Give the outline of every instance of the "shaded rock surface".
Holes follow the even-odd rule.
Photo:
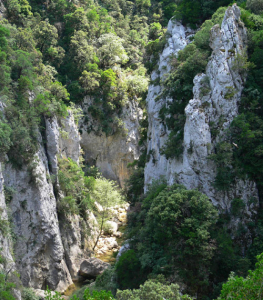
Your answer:
[[[83,105],[83,110],[89,117],[89,124],[85,124],[84,119],[80,122],[80,126],[82,134],[81,147],[83,148],[85,155],[85,159],[90,165],[94,165],[99,168],[103,176],[109,179],[117,181],[124,188],[125,181],[129,176],[129,171],[127,167],[128,163],[132,163],[134,160],[139,158],[140,152],[139,143],[140,135],[139,131],[140,127],[139,122],[142,118],[142,110],[138,107],[138,103],[135,101],[130,101],[123,109],[122,115],[120,117],[123,121],[126,130],[121,130],[112,135],[107,136],[97,128],[101,125],[88,114],[88,108],[92,103],[92,99],[89,97],[85,97]]]
[[[94,278],[103,273],[103,271],[110,267],[110,264],[103,261],[97,258],[92,258],[84,260],[82,263],[81,262],[79,273],[82,277],[87,278]]]
[[[6,164],[4,172],[5,185],[14,190],[9,206],[11,210],[14,227],[14,232],[17,238],[14,247],[14,251],[16,259],[16,265],[21,276],[21,279],[24,286],[40,289],[46,288],[47,284],[51,289],[64,290],[72,283],[71,277],[68,271],[64,258],[64,251],[59,226],[56,208],[56,199],[54,195],[48,167],[48,163],[44,149],[41,145],[39,150],[35,156],[32,163],[29,167],[23,167],[21,170],[15,169],[10,164]],[[39,142],[42,145],[41,139]]]
[[[3,185],[12,192],[9,201],[9,208],[11,213],[14,233],[17,241],[13,247],[16,267],[21,276],[22,285],[43,291],[48,285],[51,290],[63,291],[77,279],[80,265],[85,258],[90,257],[94,242],[93,235],[97,236],[96,230],[97,222],[92,212],[87,212],[88,217],[85,221],[80,216],[62,217],[58,220],[57,202],[63,195],[59,192],[58,171],[58,156],[64,156],[78,162],[80,153],[80,136],[72,114],[70,110],[68,116],[65,120],[45,119],[46,128],[45,137],[46,141],[45,148],[40,133],[38,138],[39,149],[29,165],[25,165],[20,169],[14,169],[10,163],[6,163],[3,173],[0,177],[0,205],[3,209],[3,218],[7,218],[5,206],[6,199],[3,190]],[[4,255],[12,265],[13,261],[10,253],[11,245],[9,239],[1,238],[2,246]],[[56,177],[55,184],[52,184],[51,175]]]
[[[160,150],[167,140],[169,132],[158,117],[159,110],[163,104],[173,100],[169,99],[162,99],[155,103],[155,98],[161,92],[161,87],[150,87],[147,99],[147,106],[149,115],[148,152],[153,151],[155,160],[151,159],[147,164],[145,170],[145,190],[153,178],[159,178],[162,174],[167,179],[169,184],[178,183],[184,184],[189,189],[197,188],[208,196],[214,204],[226,209],[230,209],[230,201],[235,198],[241,198],[246,202],[253,197],[258,200],[256,185],[253,181],[237,179],[235,185],[226,193],[215,190],[212,184],[216,175],[216,166],[208,157],[214,150],[215,145],[223,135],[223,130],[229,127],[230,123],[238,113],[238,105],[244,84],[244,77],[235,65],[235,58],[237,54],[242,55],[246,48],[247,34],[243,24],[240,20],[240,11],[237,5],[227,8],[221,27],[217,24],[212,28],[210,45],[213,51],[206,69],[206,74],[198,74],[194,79],[194,97],[185,108],[186,120],[184,130],[184,152],[181,160],[171,159],[167,160],[164,156],[160,154]],[[170,23],[170,32],[173,36],[175,28],[180,40],[184,41],[188,31]],[[203,96],[201,92],[205,76],[209,80],[210,92]],[[160,65],[164,64],[163,59],[164,54],[170,51],[177,52],[178,48],[172,48],[170,41],[160,58]],[[211,134],[211,126],[212,122],[219,130],[217,137],[213,140]],[[234,93],[232,97],[227,97],[231,88]],[[254,207],[247,207],[249,212]],[[194,151],[187,151],[190,147]]]

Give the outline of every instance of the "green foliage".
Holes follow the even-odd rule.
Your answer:
[[[185,24],[189,24],[193,27],[195,27],[197,23],[198,24],[202,24],[205,20],[210,18],[218,8],[231,4],[231,1],[229,0],[212,1],[206,0],[204,1],[200,0],[196,1],[186,0],[181,0],[179,2],[175,12],[176,19],[183,20],[181,21]]]
[[[2,235],[2,236],[6,237],[9,234],[10,230],[10,225],[8,220],[2,218],[2,216],[0,216],[0,231]],[[2,215],[2,211],[0,211],[1,213]]]
[[[236,276],[232,273],[229,278],[227,282],[223,286],[219,300],[230,299],[252,299],[250,300],[256,299],[260,299],[263,295],[262,287],[263,265],[263,258],[262,254],[257,256],[258,262],[256,263],[256,267],[254,271],[249,271],[249,275],[245,278]]]
[[[94,290],[92,293],[92,295],[90,294],[89,289],[86,289],[84,293],[84,300],[114,300],[112,293],[104,290],[98,291]]]
[[[11,278],[12,274],[12,269],[6,271],[3,269],[1,269],[0,272],[0,299],[3,300],[16,300],[16,298],[15,298],[12,290],[16,287],[16,284],[12,282]],[[4,265],[5,265],[6,261],[6,260],[1,254],[0,257],[0,263]]]
[[[117,288],[117,282],[115,268],[113,267],[109,267],[111,268],[106,269],[102,274],[97,277],[96,278],[95,288],[98,290],[104,290],[109,291],[114,295],[116,294]]]
[[[66,214],[80,214],[84,217],[86,214],[86,210],[92,208],[92,200],[90,194],[94,188],[95,183],[95,179],[92,177],[86,177],[81,167],[75,162],[70,159],[64,159],[59,159],[59,168],[58,177],[61,189],[64,193],[64,197],[60,199],[58,206],[58,210]]]
[[[130,176],[126,183],[126,187],[127,197],[128,198],[130,203],[134,204],[138,200],[139,196],[143,194],[144,184],[144,169],[143,167],[139,167],[141,168],[134,169],[133,173]]]
[[[12,131],[9,125],[6,123],[0,121],[0,153],[2,154],[7,152],[12,144],[11,139],[11,133]]]
[[[219,190],[228,190],[233,183],[234,183],[235,177],[235,171],[234,171],[232,166],[233,160],[233,152],[232,150],[234,146],[232,145],[228,142],[221,142],[216,145],[216,153],[209,156],[210,159],[214,161],[217,167],[217,172],[214,183],[212,184]]]
[[[4,300],[15,300],[15,298],[12,293],[12,288],[14,288],[16,284],[6,281],[6,274],[1,272],[0,273],[0,298]]]
[[[62,298],[60,293],[56,292],[55,293],[54,295],[53,292],[47,287],[46,291],[45,292],[45,300],[63,300],[63,298]]]
[[[186,295],[182,295],[179,290],[179,286],[175,284],[168,284],[168,283],[164,281],[165,283],[159,281],[155,279],[151,279],[146,281],[142,286],[141,284],[139,289],[127,290],[118,290],[116,296],[118,300],[135,300],[139,299],[148,300],[160,300],[164,299],[175,300],[181,300],[183,299],[188,300],[186,299],[191,300],[191,298]]]
[[[39,300],[39,297],[35,295],[35,294],[33,290],[34,289],[27,288],[23,288],[21,295],[22,295],[22,299],[25,300]]]
[[[134,250],[126,250],[121,256],[116,264],[116,268],[117,280],[119,285],[121,289],[134,288],[138,288],[140,283],[146,279],[146,277],[141,268],[141,264],[138,257],[135,252]]]
[[[186,190],[183,186],[175,185],[167,188],[165,182],[159,184],[153,183],[152,187],[142,204],[142,209],[139,216],[137,212],[136,220],[130,221],[135,230],[131,230],[131,236],[133,237],[132,246],[136,251],[134,255],[139,260],[140,264],[134,260],[138,275],[140,268],[145,274],[154,273],[162,273],[168,276],[175,276],[176,273],[182,281],[187,284],[189,293],[205,293],[208,286],[208,275],[212,257],[216,248],[213,240],[211,234],[217,220],[217,212],[206,196],[195,190],[191,191]]]
[[[251,10],[252,13],[260,15],[261,13],[262,15],[263,9],[263,1],[261,0],[247,0],[246,7],[247,9]]]
[[[92,293],[90,288],[82,288],[77,293],[73,293],[75,294],[69,298],[72,300],[114,300],[114,298],[111,292],[110,291],[102,290],[92,290]]]
[[[243,200],[238,198],[234,198],[231,203],[231,213],[235,216],[236,216],[240,215],[242,211],[245,207],[245,204]]]

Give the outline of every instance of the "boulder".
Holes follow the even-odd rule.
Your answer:
[[[89,279],[93,279],[104,272],[106,269],[110,267],[110,264],[103,261],[97,258],[88,258],[90,259],[85,259],[81,264],[80,266],[79,275],[85,278]]]

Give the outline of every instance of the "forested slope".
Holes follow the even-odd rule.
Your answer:
[[[180,299],[184,293],[199,299],[216,299],[232,271],[243,278],[232,277],[224,287],[220,299],[227,299],[240,293],[250,299],[260,299],[262,292],[258,282],[262,268],[261,256],[254,272],[247,278],[248,270],[254,268],[258,256],[262,251],[262,173],[263,155],[262,127],[263,121],[262,106],[263,0],[237,1],[237,5],[232,6],[232,1],[193,0],[133,0],[71,1],[5,0],[0,2],[0,212],[1,216],[0,231],[1,251],[0,298],[32,300],[35,295],[21,286],[42,290],[48,289],[63,291],[75,280],[79,280],[79,269],[83,260],[93,255],[104,220],[104,208],[123,203],[123,196],[111,179],[126,187],[125,196],[131,205],[126,235],[130,249],[122,254],[115,266],[111,267],[96,281],[95,290],[107,289],[102,299],[110,299],[110,290],[119,299]],[[15,277],[15,270],[21,274],[20,280]],[[93,299],[87,290],[85,299]]]

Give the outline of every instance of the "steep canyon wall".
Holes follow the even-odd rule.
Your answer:
[[[156,102],[155,98],[162,92],[162,86],[150,85],[147,101],[149,119],[148,142],[147,153],[153,153],[145,169],[145,190],[152,179],[164,176],[169,184],[178,183],[185,185],[188,189],[198,189],[207,195],[215,205],[228,210],[232,199],[241,198],[246,202],[253,197],[258,198],[257,191],[255,183],[248,180],[236,179],[235,185],[226,192],[216,190],[213,185],[216,175],[216,165],[208,156],[214,152],[216,144],[224,134],[224,130],[228,128],[232,120],[238,113],[238,106],[244,84],[244,77],[235,65],[237,54],[242,55],[246,49],[247,34],[244,25],[240,20],[240,11],[237,5],[227,8],[221,27],[217,24],[211,29],[210,46],[213,51],[206,68],[206,74],[197,74],[194,79],[193,98],[185,108],[186,120],[184,127],[184,151],[181,159],[168,159],[159,152],[168,138],[169,130],[159,117],[159,110],[164,105],[168,105],[172,99],[162,98]],[[159,69],[161,78],[165,76],[163,69],[170,70],[169,57],[171,53],[175,54],[185,46],[189,41],[190,30],[175,22],[169,21],[168,32],[171,36],[163,52],[160,56]],[[203,95],[202,90],[206,78],[209,82],[210,89],[207,94]],[[218,131],[217,137],[212,138],[212,124]],[[230,89],[234,91],[230,98],[226,96]],[[155,71],[152,77],[153,81],[157,76]]]

